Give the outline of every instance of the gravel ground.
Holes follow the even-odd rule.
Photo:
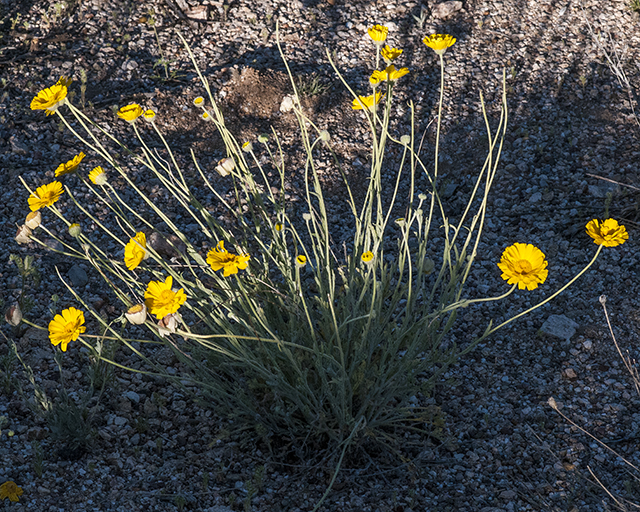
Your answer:
[[[420,134],[436,114],[439,71],[435,54],[420,42],[424,34],[450,32],[459,40],[446,54],[447,81],[441,157],[447,207],[454,217],[466,198],[487,147],[478,94],[482,90],[494,127],[498,115],[502,69],[506,69],[510,119],[502,161],[489,206],[488,227],[468,289],[469,297],[495,295],[505,292],[495,263],[506,246],[516,241],[537,244],[549,259],[549,279],[533,293],[515,293],[502,303],[465,310],[450,341],[464,343],[482,331],[490,319],[501,321],[547,297],[581,270],[596,249],[583,230],[587,220],[608,214],[628,225],[629,243],[603,252],[598,261],[567,293],[491,337],[446,374],[448,385],[420,404],[441,410],[443,442],[409,436],[398,455],[348,460],[321,511],[608,511],[615,504],[589,473],[588,467],[613,494],[640,504],[640,488],[621,460],[558,415],[546,402],[553,395],[563,413],[637,465],[636,437],[640,427],[639,398],[609,336],[598,297],[604,293],[621,349],[638,359],[637,198],[635,191],[594,177],[638,185],[638,127],[625,90],[609,69],[596,37],[618,55],[631,84],[638,83],[638,16],[622,1],[469,1],[445,18],[438,17],[441,7],[413,2],[357,1],[219,2],[203,0],[57,2],[0,0],[1,27],[0,172],[3,177],[0,215],[6,242],[0,245],[0,261],[9,262],[9,254],[32,255],[44,278],[33,294],[36,305],[29,318],[46,326],[50,296],[58,294],[64,307],[73,303],[54,271],[81,282],[83,298],[111,320],[120,314],[97,272],[31,244],[18,246],[12,237],[28,212],[21,176],[31,188],[50,181],[57,166],[83,149],[56,119],[28,109],[33,95],[65,74],[74,77],[75,105],[85,102],[91,117],[113,127],[112,134],[124,141],[132,138],[129,126],[114,119],[113,107],[135,101],[158,111],[158,122],[181,162],[190,162],[188,147],[193,147],[209,173],[224,153],[210,125],[201,120],[191,100],[203,92],[174,31],[178,28],[190,43],[224,111],[229,127],[244,141],[275,128],[287,149],[295,147],[294,117],[278,109],[288,87],[275,42],[275,21],[279,21],[284,50],[295,74],[309,85],[315,75],[326,90],[305,100],[318,125],[330,132],[340,159],[352,163],[349,174],[357,182],[367,164],[367,139],[360,114],[352,111],[350,98],[332,73],[324,49],[330,49],[349,83],[365,92],[374,52],[365,28],[377,22],[389,26],[390,42],[405,51],[399,62],[412,70],[398,85],[394,130],[406,130],[408,100],[415,101]],[[61,453],[45,425],[10,385],[1,387],[0,481],[13,480],[25,490],[19,502],[8,509],[100,511],[196,510],[311,511],[330,483],[333,467],[325,462],[284,465],[248,437],[229,435],[224,419],[193,402],[185,391],[157,378],[116,370],[97,412],[87,453]],[[40,386],[53,397],[62,380],[76,400],[86,387],[87,355],[69,349],[60,376],[47,337],[31,327],[14,341]],[[339,175],[329,165],[324,170],[338,236],[349,234],[341,223]],[[0,290],[7,305],[17,300],[20,284],[15,265],[0,267]],[[563,315],[577,324],[576,333],[561,337],[545,334],[541,328],[551,315]],[[292,206],[302,199],[296,154],[285,152],[290,171],[287,188]],[[4,380],[31,389],[20,364],[0,370]],[[170,373],[180,369],[170,350],[156,353]],[[429,162],[433,151],[431,124],[422,157]],[[144,189],[157,201],[165,200],[154,182]],[[9,346],[1,342],[0,355],[8,362]],[[81,92],[82,73],[87,73],[84,99]],[[89,154],[87,168],[100,164]],[[122,363],[141,365],[123,354]]]

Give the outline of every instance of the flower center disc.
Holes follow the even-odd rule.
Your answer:
[[[165,303],[169,303],[173,301],[174,294],[172,290],[163,290],[160,296],[160,302]]]
[[[520,260],[515,263],[514,268],[517,273],[522,274],[526,274],[531,272],[532,270],[532,266],[530,262],[526,260]]]

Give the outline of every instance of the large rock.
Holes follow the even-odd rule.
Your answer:
[[[564,315],[550,315],[540,329],[540,334],[555,337],[566,341],[570,341],[570,338],[575,334],[576,330],[579,326],[577,323]]]

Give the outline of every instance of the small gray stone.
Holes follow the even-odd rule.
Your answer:
[[[578,324],[564,315],[550,315],[541,327],[540,332],[541,334],[550,336],[569,341],[571,337],[575,334]]]
[[[537,203],[541,201],[542,199],[542,193],[540,192],[534,192],[529,198],[529,202],[533,203]]]
[[[124,396],[133,402],[138,403],[139,403],[140,399],[140,395],[133,391],[126,391],[128,392],[124,393]]]
[[[74,288],[83,288],[88,282],[88,278],[86,272],[81,267],[77,265],[73,265],[69,270],[67,274]]]
[[[132,445],[137,446],[140,442],[140,435],[137,433],[131,437],[130,441]]]
[[[462,1],[447,1],[434,5],[432,9],[432,14],[435,18],[442,19],[446,18],[452,15],[456,12],[462,9],[463,4]]]

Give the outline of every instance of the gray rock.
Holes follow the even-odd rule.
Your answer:
[[[550,315],[539,330],[541,334],[558,338],[567,341],[575,334],[576,330],[579,326],[578,324],[564,315]]]
[[[442,19],[446,18],[452,15],[456,12],[462,9],[463,4],[462,1],[447,1],[434,5],[432,9],[432,14],[435,18]]]
[[[81,267],[77,265],[73,265],[69,270],[67,274],[74,288],[83,288],[88,282],[88,277],[85,271]]]
[[[128,392],[124,393],[124,396],[133,402],[138,403],[139,403],[140,399],[140,395],[137,393],[133,391],[126,391]]]

